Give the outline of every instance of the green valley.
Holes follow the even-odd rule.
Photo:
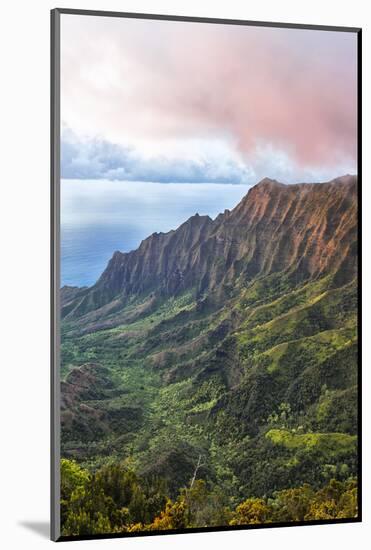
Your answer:
[[[232,212],[227,211],[214,220],[196,215],[171,233],[151,235],[135,252],[115,254],[97,284],[88,289],[63,288],[61,292],[63,310],[61,355],[62,427],[62,507],[69,503],[62,518],[64,535],[139,530],[168,530],[179,528],[353,517],[357,516],[357,331],[356,178],[347,176],[330,183],[284,186],[268,179],[254,187]],[[99,514],[92,504],[94,490],[101,500]]]

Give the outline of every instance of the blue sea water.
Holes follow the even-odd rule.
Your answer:
[[[248,185],[214,184],[171,184],[140,182],[130,182],[99,180],[69,180],[61,181],[61,285],[85,286],[94,284],[105,268],[114,251],[118,250],[125,252],[136,249],[142,240],[154,232],[165,232],[176,228],[194,214],[207,215],[213,218],[226,209],[232,209],[248,191]]]

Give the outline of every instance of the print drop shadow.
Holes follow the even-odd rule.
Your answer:
[[[49,539],[50,535],[50,523],[46,521],[21,521],[17,524],[37,534],[43,538],[45,538]]]

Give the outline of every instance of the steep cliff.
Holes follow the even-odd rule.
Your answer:
[[[192,288],[197,295],[214,290],[224,284],[240,285],[256,277],[283,271],[298,281],[317,277],[329,271],[336,273],[340,270],[343,281],[350,280],[355,274],[356,266],[352,259],[355,254],[357,234],[356,176],[344,176],[328,183],[285,185],[266,178],[251,189],[238,205],[230,212],[226,211],[213,220],[207,216],[194,215],[178,228],[167,233],[155,233],[143,241],[137,250],[127,253],[115,252],[97,283],[91,288],[73,292],[69,289],[62,289],[63,316],[78,318],[93,310],[96,316],[105,316],[122,307],[129,297],[154,293],[164,296],[176,295]]]

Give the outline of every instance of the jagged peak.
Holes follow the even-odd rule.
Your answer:
[[[70,285],[66,284],[61,287],[61,291],[68,291],[79,290],[84,287],[79,287],[75,285]]]
[[[327,181],[311,182],[283,183],[271,178],[267,177],[264,178],[255,185],[249,189],[260,189],[265,188],[270,189],[275,188],[280,189],[291,190],[295,190],[306,187],[313,187],[320,188],[320,186],[324,186],[330,184],[354,184],[357,180],[357,174],[345,174]]]
[[[189,218],[189,220],[195,219],[198,220],[211,220],[210,216],[208,215],[200,215],[200,214],[196,212],[194,215]]]
[[[189,217],[180,227],[187,225],[192,225],[196,224],[198,225],[201,223],[207,223],[212,222],[212,218],[210,216],[206,215],[200,215],[199,213],[195,213],[195,214]]]
[[[245,204],[251,200],[256,200],[260,195],[264,195],[270,193],[274,190],[281,190],[289,188],[291,186],[279,182],[276,180],[266,177],[260,181],[249,189],[247,193],[240,202],[233,210],[234,211],[238,210],[241,206]]]
[[[289,189],[292,185],[282,183],[268,177],[265,177],[256,184],[251,187],[241,201],[240,204],[251,198],[255,198],[254,199],[260,195],[264,195],[268,193],[271,193],[275,191],[280,191]]]
[[[244,209],[250,205],[271,196],[275,201],[274,197],[284,194],[287,198],[303,194],[314,191],[319,192],[332,192],[337,189],[341,193],[355,193],[357,181],[357,175],[346,174],[337,177],[329,181],[321,182],[299,183],[291,183],[285,184],[273,179],[266,177],[250,188],[247,193],[231,212],[236,213],[246,210]],[[220,214],[216,219],[219,219],[224,216]]]
[[[254,186],[255,188],[270,187],[286,187],[286,184],[281,183],[274,179],[268,178],[270,177],[265,177]]]
[[[345,174],[336,178],[330,182],[328,183],[339,183],[347,185],[349,185],[353,184],[357,182],[358,178],[357,174]]]

